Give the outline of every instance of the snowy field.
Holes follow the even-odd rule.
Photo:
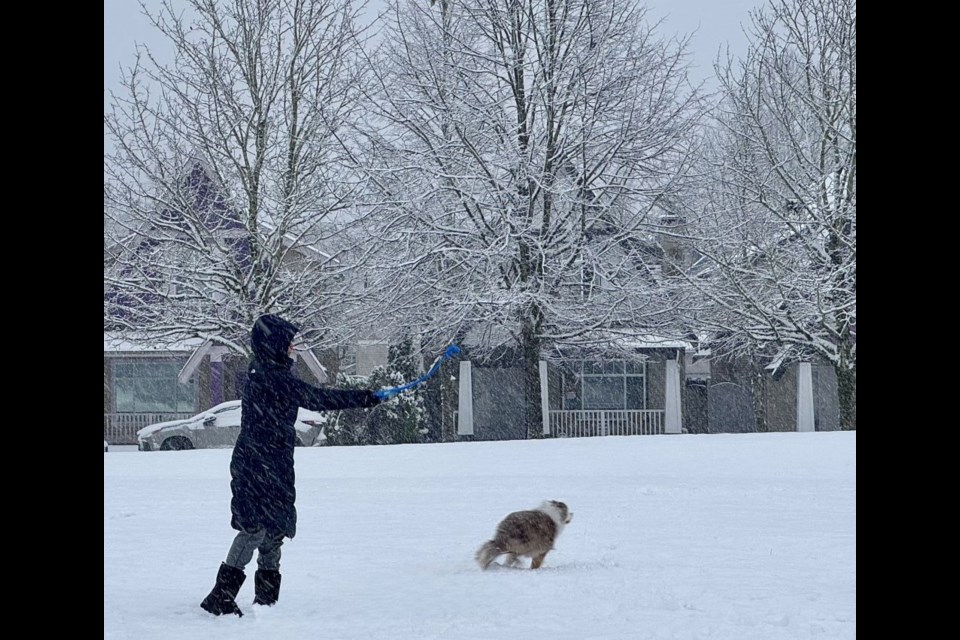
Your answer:
[[[237,601],[246,616],[214,618],[197,606],[210,588],[234,534],[229,525],[229,449],[152,453],[113,451],[104,454],[104,637],[108,639],[243,640],[490,640],[713,639],[746,640],[853,639],[856,635],[856,433],[855,432],[658,436],[369,447],[309,448],[296,450],[299,523],[297,537],[283,546],[281,600],[272,608],[252,606],[254,561]],[[544,499],[564,500],[576,514],[539,571],[499,568],[481,573],[472,556],[506,512],[538,505]]]

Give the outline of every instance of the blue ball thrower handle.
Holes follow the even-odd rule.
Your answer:
[[[449,345],[445,350],[443,354],[437,358],[429,370],[414,381],[398,386],[374,391],[374,395],[383,401],[388,400],[394,397],[404,391],[415,387],[421,384],[434,375],[435,375],[444,361],[453,358],[461,353],[460,347],[453,345]]]

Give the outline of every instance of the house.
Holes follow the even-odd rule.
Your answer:
[[[540,403],[544,437],[564,437],[682,433],[724,433],[766,431],[820,431],[840,429],[836,373],[830,365],[808,361],[779,367],[774,376],[756,361],[713,358],[706,335],[670,336],[646,335],[642,329],[619,328],[617,336],[596,336],[589,350],[565,347],[540,362],[540,397],[528,398],[521,368],[503,365],[511,360],[508,355],[470,361],[469,335],[459,371],[448,374],[457,381],[444,387],[446,400],[434,404],[443,439],[517,439],[526,437],[525,416],[530,403]],[[644,274],[653,281],[674,275],[674,270],[695,268],[699,256],[682,240],[684,220],[680,216],[663,215],[661,225],[668,231],[655,241],[635,240],[623,253],[642,257]]]
[[[152,287],[110,287],[105,276],[104,299],[104,439],[113,444],[134,443],[136,431],[149,424],[186,417],[223,402],[238,399],[246,376],[247,357],[225,346],[248,340],[249,328],[248,311],[242,304],[229,306],[236,299],[212,289],[209,295],[197,295],[199,278],[183,283],[162,270],[188,274],[190,269],[204,269],[215,274],[222,270],[239,282],[253,269],[250,235],[226,201],[203,161],[195,160],[186,166],[182,186],[183,206],[191,211],[191,218],[167,208],[157,214],[156,234],[151,220],[143,221],[139,230],[131,227],[129,236],[115,243],[104,243],[104,270],[113,276],[112,282],[122,282],[125,277],[149,279]],[[309,274],[334,260],[303,237],[305,231],[281,233],[267,221],[259,223],[259,230],[278,242],[283,270],[312,283]],[[212,328],[201,332],[188,320],[161,333],[146,334],[138,328],[151,325],[164,296],[176,301],[175,313],[201,307],[195,318],[204,325],[212,309],[227,329]],[[301,378],[315,384],[330,382],[337,374],[341,364],[337,352],[296,351],[297,365]],[[383,350],[359,344],[352,365],[357,370],[372,369]]]
[[[246,358],[230,353],[223,347],[198,339],[159,343],[148,338],[104,332],[104,439],[113,444],[136,444],[136,431],[150,424],[185,418],[229,400],[239,399],[248,363]],[[296,351],[296,364],[299,377],[314,384],[327,383],[336,370],[336,361],[327,353],[323,363],[312,351]]]
[[[835,374],[831,366],[806,363],[789,365],[776,377],[760,370],[754,362],[713,360],[694,343],[652,336],[638,336],[625,353],[622,345],[599,357],[595,349],[579,358],[574,353],[561,360],[540,361],[540,397],[526,398],[523,371],[517,366],[494,365],[483,359],[471,359],[469,347],[464,349],[464,358],[456,365],[448,365],[433,391],[431,432],[441,440],[493,440],[526,438],[526,412],[530,402],[540,402],[543,437],[572,437],[622,435],[652,435],[676,433],[734,433],[764,431],[823,431],[840,429]]]
[[[108,332],[104,332],[104,439],[112,444],[131,444],[136,442],[135,432],[149,424],[188,417],[197,412],[200,406],[198,376],[191,377],[185,384],[178,382],[178,374],[190,356],[200,345],[200,340],[191,340],[160,346]],[[203,381],[207,387],[210,381],[206,377]]]

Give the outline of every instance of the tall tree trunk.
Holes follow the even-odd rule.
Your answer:
[[[540,399],[540,385],[539,364],[541,356],[541,339],[539,335],[541,313],[535,306],[524,320],[521,333],[521,344],[523,367],[526,431],[527,439],[543,438],[542,413]]]
[[[841,429],[848,430],[856,430],[856,364],[850,365],[845,357],[835,368],[838,386],[838,395]],[[848,348],[843,352],[849,352]]]

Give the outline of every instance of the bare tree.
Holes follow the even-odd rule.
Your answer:
[[[702,326],[711,326],[717,339],[713,347],[722,354],[766,352],[773,367],[791,362],[819,358],[834,365],[838,378],[842,427],[856,428],[856,0],[772,0],[765,8],[752,13],[751,46],[745,59],[718,67],[723,93],[710,158],[714,165],[691,214],[701,235],[698,246],[706,257],[696,278],[689,279],[706,305],[697,313]]]
[[[304,338],[313,346],[335,342],[344,310],[350,308],[355,296],[349,263],[362,254],[346,243],[343,227],[351,222],[358,184],[338,135],[361,116],[355,21],[359,7],[347,0],[183,0],[183,14],[168,0],[156,14],[144,10],[159,33],[172,45],[176,57],[170,65],[161,63],[143,46],[103,120],[114,149],[104,157],[105,231],[105,325],[144,332],[159,341],[198,337],[212,340],[240,354],[247,354],[246,336],[255,316],[276,311],[305,326]]]
[[[373,62],[381,88],[370,100],[377,129],[368,131],[369,203],[378,210],[379,227],[370,230],[394,260],[382,264],[380,296],[408,327],[422,327],[429,336],[446,337],[484,327],[486,350],[510,347],[524,364],[528,400],[539,397],[537,364],[549,346],[562,341],[590,340],[599,330],[648,331],[668,317],[669,295],[652,273],[645,247],[659,218],[658,201],[676,190],[689,158],[689,137],[698,115],[696,95],[686,83],[684,43],[659,40],[637,2],[605,0],[440,0],[439,3],[395,2],[381,53]],[[531,438],[540,432],[539,402],[528,401],[527,432]]]

